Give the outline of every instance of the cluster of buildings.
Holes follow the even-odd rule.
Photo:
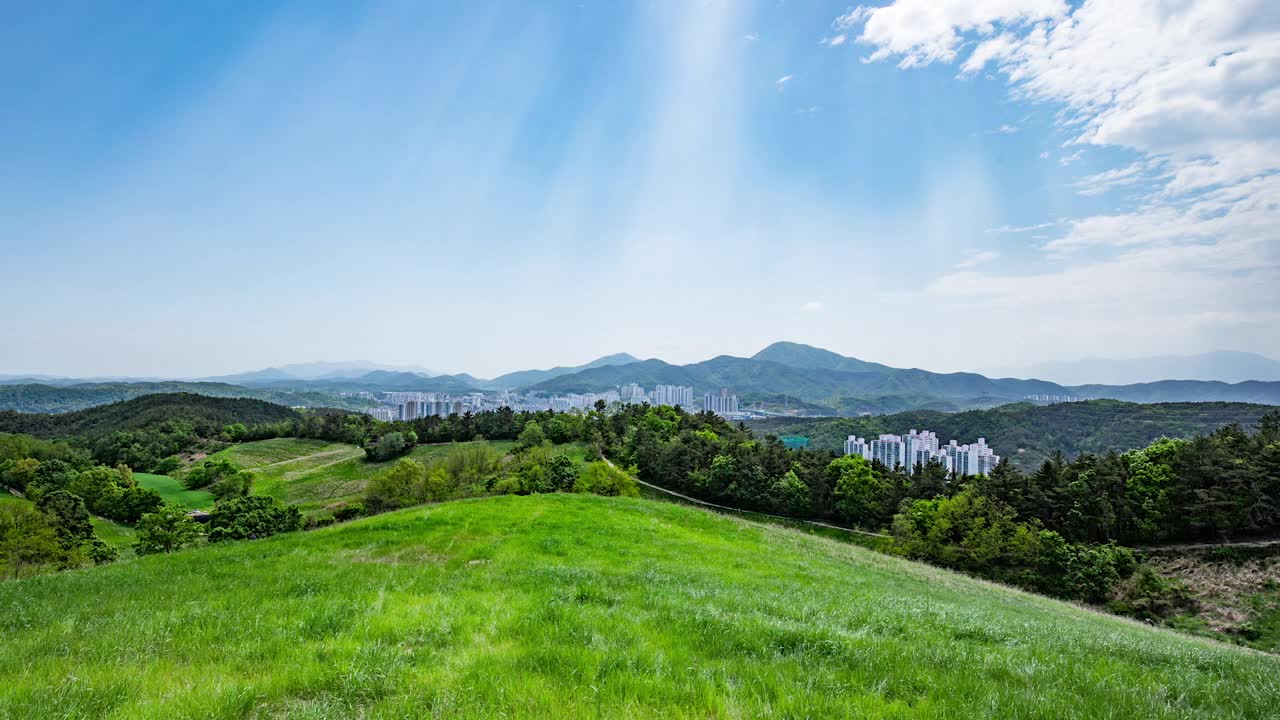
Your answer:
[[[1051,404],[1073,402],[1083,402],[1088,400],[1088,398],[1071,395],[1047,394],[1033,394],[1024,396],[1024,399],[1036,403]]]
[[[364,411],[381,420],[410,420],[433,416],[447,417],[452,414],[474,413],[506,407],[518,411],[586,412],[602,401],[607,406],[619,404],[642,404],[678,406],[690,411],[705,409],[735,420],[744,415],[739,410],[739,399],[726,388],[702,396],[702,408],[696,406],[693,386],[658,385],[649,391],[634,382],[608,391],[597,393],[572,393],[550,396],[507,392],[486,394],[480,392],[459,396],[440,393],[420,392],[342,393],[343,397],[357,397],[379,402],[382,406]]]
[[[935,432],[911,429],[907,435],[882,434],[877,439],[867,440],[850,434],[845,443],[844,450],[846,455],[859,455],[869,461],[877,460],[888,468],[900,467],[909,470],[917,465],[924,466],[934,462],[941,464],[950,473],[958,476],[989,475],[1000,461],[1000,456],[995,454],[982,437],[972,444],[960,445],[954,440],[942,446]]]

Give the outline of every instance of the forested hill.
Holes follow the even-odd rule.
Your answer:
[[[250,388],[218,382],[192,382],[167,381],[163,382],[127,382],[83,383],[71,385],[25,384],[0,385],[0,411],[11,410],[27,413],[57,413],[74,411],[148,395],[172,393],[192,393],[213,397],[250,398],[290,406],[319,407],[340,407],[348,409],[361,409],[370,404],[365,401],[339,397],[325,392]]]
[[[189,424],[198,431],[202,428],[220,428],[231,423],[240,423],[248,426],[297,419],[300,413],[287,407],[256,399],[212,397],[189,393],[146,395],[129,400],[73,412],[56,414],[41,414],[0,411],[0,432],[25,434],[47,439],[69,437],[93,438],[104,436],[114,432],[132,430],[156,425],[168,421],[177,421]]]
[[[964,443],[983,437],[1000,454],[1022,470],[1036,469],[1056,449],[1071,457],[1086,452],[1123,451],[1144,446],[1161,437],[1178,438],[1207,433],[1234,422],[1249,427],[1274,406],[1226,402],[1141,404],[1109,400],[1094,401],[1038,406],[1022,403],[952,414],[927,410],[856,418],[772,419],[750,423],[756,435],[796,435],[808,437],[812,448],[841,451],[848,434],[869,438],[884,433],[902,434],[912,429],[935,431],[944,443],[951,439]]]

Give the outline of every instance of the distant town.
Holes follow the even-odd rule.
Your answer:
[[[961,476],[988,475],[1000,463],[1000,458],[986,443],[985,438],[978,438],[975,443],[960,445],[955,439],[942,446],[935,432],[911,429],[907,435],[882,434],[877,439],[869,440],[850,435],[844,445],[845,455],[859,455],[865,459],[878,461],[888,468],[904,468],[909,470],[918,465],[923,467],[935,462],[940,464],[951,474]]]
[[[602,392],[593,393],[553,395],[523,394],[510,392],[492,393],[479,392],[456,395],[428,392],[338,392],[339,397],[362,399],[379,403],[378,407],[363,411],[381,420],[412,420],[432,416],[445,417],[508,407],[516,411],[586,412],[602,401],[606,406],[647,403],[657,406],[678,406],[692,412],[709,411],[731,420],[756,419],[772,413],[740,410],[738,397],[727,388],[695,398],[693,386],[659,385],[648,391],[635,382]]]

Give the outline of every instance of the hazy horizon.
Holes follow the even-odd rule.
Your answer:
[[[897,0],[876,6],[668,0],[645,4],[477,3],[438,8],[398,2],[108,5],[15,7],[0,34],[0,252],[2,375],[206,377],[296,363],[350,358],[480,376],[582,363],[619,351],[683,365],[723,354],[747,357],[776,340],[799,342],[887,365],[950,372],[1088,358],[1182,355],[1228,350],[1280,355],[1280,6],[1260,0],[1183,2]]]

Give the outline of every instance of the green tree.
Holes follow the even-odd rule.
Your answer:
[[[154,512],[143,515],[137,525],[137,538],[134,551],[139,555],[159,553],[168,553],[194,543],[200,531],[199,525],[190,518],[182,507],[175,505],[165,505]]]
[[[541,446],[547,441],[546,436],[540,424],[534,420],[530,420],[525,426],[518,437],[518,442],[521,449],[527,449]]]
[[[402,455],[413,446],[406,434],[398,431],[392,431],[384,434],[365,446],[366,453],[369,459],[375,461],[385,461]]]
[[[392,509],[409,506],[421,502],[425,499],[424,487],[427,476],[426,468],[420,462],[410,459],[402,459],[393,467],[376,475],[370,481],[365,492],[366,504],[373,512],[381,512]]]
[[[21,576],[23,570],[59,562],[64,555],[56,526],[50,516],[25,503],[0,503],[0,563],[15,579]]]
[[[50,517],[57,531],[59,541],[65,551],[71,553],[79,550],[82,545],[93,537],[94,533],[89,514],[82,499],[64,490],[58,490],[42,495],[36,505],[37,509]]]
[[[809,514],[811,509],[811,490],[799,477],[794,468],[789,470],[775,482],[771,491],[776,505],[783,513],[794,516],[803,517]]]
[[[589,464],[581,474],[575,485],[575,492],[580,492],[608,496],[615,496],[638,497],[639,493],[638,485],[630,475],[614,467],[603,461],[597,461]]]
[[[579,477],[579,470],[576,462],[571,457],[562,454],[551,457],[548,466],[548,471],[551,488],[558,492],[571,492]]]
[[[832,484],[838,510],[843,518],[853,524],[873,527],[881,524],[880,509],[881,494],[885,488],[871,466],[863,457],[855,455],[846,455],[831,462],[826,469],[826,473]]]
[[[190,470],[183,479],[183,483],[187,488],[194,489],[205,488],[217,482],[223,478],[234,474],[240,470],[233,463],[226,459],[218,459],[216,460],[207,460],[201,465]]]
[[[36,480],[41,464],[39,460],[32,458],[24,458],[16,460],[13,465],[0,474],[0,481],[5,485],[21,492],[25,492],[26,488]]]
[[[219,500],[233,497],[249,495],[254,477],[253,471],[244,470],[223,478],[209,486],[209,491]]]
[[[258,539],[281,533],[296,531],[302,528],[302,514],[296,506],[282,504],[277,499],[267,496],[243,496],[218,503],[210,514],[208,538],[210,542],[243,539]]]

